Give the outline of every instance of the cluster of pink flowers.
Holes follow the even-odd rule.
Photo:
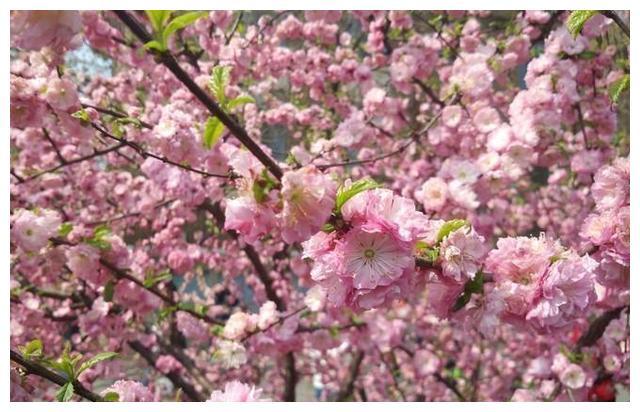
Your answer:
[[[46,209],[33,212],[28,210],[21,210],[12,215],[13,221],[11,232],[12,239],[16,245],[26,252],[37,252],[49,243],[49,239],[56,236],[59,228],[62,222],[60,215],[55,211]]]
[[[36,11],[11,11],[11,19],[12,45],[22,48],[32,50],[37,50],[47,46],[57,50],[63,50],[76,44],[78,39],[76,36],[82,29],[82,20],[79,11],[69,11],[40,10]]]
[[[580,256],[573,252],[564,250],[557,241],[553,241],[542,235],[537,238],[530,237],[502,238],[498,240],[497,248],[489,252],[485,264],[485,269],[492,274],[495,286],[487,295],[487,307],[483,324],[487,327],[496,323],[494,317],[520,326],[529,325],[540,331],[555,331],[563,328],[582,317],[596,300],[595,285],[597,263],[588,255]]]
[[[616,295],[622,303],[627,297],[619,294],[629,286],[630,248],[630,201],[629,196],[630,166],[628,158],[619,158],[611,165],[604,166],[595,174],[591,192],[596,204],[594,212],[587,217],[582,226],[580,234],[583,239],[596,250],[593,256],[599,262],[598,275],[598,282],[610,289],[606,292],[616,301]]]
[[[247,334],[259,330],[263,330],[267,329],[275,324],[279,317],[275,302],[267,301],[261,306],[258,314],[249,314],[242,312],[237,312],[231,315],[224,326],[223,335],[226,339],[236,340],[243,338]]]
[[[155,400],[151,391],[141,383],[129,380],[119,380],[102,392],[103,396],[112,392],[118,394],[118,402],[151,402]]]
[[[311,274],[313,280],[320,283],[328,294],[328,301],[334,306],[349,306],[355,309],[370,309],[410,292],[415,273],[414,250],[417,242],[428,235],[428,218],[420,212],[416,211],[413,201],[397,195],[386,189],[373,189],[356,194],[342,206],[341,215],[343,220],[332,233],[318,232],[303,244],[305,257],[313,259],[314,265]]]
[[[262,390],[241,382],[239,381],[233,381],[225,384],[225,387],[223,391],[218,390],[213,391],[209,399],[210,402],[245,402],[268,401],[270,400],[262,397],[261,398]]]
[[[311,165],[295,170],[285,172],[281,184],[280,199],[276,198],[278,192],[270,190],[269,183],[261,172],[265,169],[247,152],[232,148],[226,149],[231,158],[230,163],[236,172],[242,177],[237,185],[239,195],[234,199],[227,201],[225,215],[225,229],[235,229],[247,243],[253,243],[271,231],[274,226],[279,228],[283,240],[288,243],[304,241],[321,228],[330,216],[334,205],[337,185],[331,177]]]

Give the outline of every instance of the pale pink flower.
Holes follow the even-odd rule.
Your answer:
[[[11,11],[11,42],[13,46],[28,50],[38,50],[47,46],[58,50],[62,50],[70,46],[74,37],[82,28],[82,21],[79,11],[37,10],[30,11]]]
[[[100,267],[99,258],[100,260],[100,251],[92,246],[85,244],[80,244],[75,246],[70,247],[65,253],[67,260],[67,265],[72,272],[80,278],[94,282],[98,278]]]
[[[343,206],[341,211],[344,218],[352,224],[375,222],[391,227],[399,239],[410,242],[417,240],[421,235],[425,234],[429,219],[422,213],[416,210],[414,202],[410,199],[396,195],[389,189],[372,189],[360,193],[348,200]]]
[[[446,204],[448,196],[448,187],[446,182],[442,178],[436,177],[432,177],[423,183],[419,190],[416,191],[416,198],[422,203],[425,210],[428,211],[438,211]]]
[[[497,128],[501,124],[501,119],[499,113],[494,109],[490,107],[486,107],[479,110],[474,116],[473,120],[474,124],[479,131],[483,133],[487,133],[491,132]]]
[[[230,316],[225,325],[223,330],[223,334],[225,338],[233,340],[238,340],[245,336],[246,332],[251,332],[255,327],[255,321],[252,316],[246,313],[242,312],[235,312]]]
[[[587,377],[586,374],[581,366],[572,363],[568,366],[561,372],[559,376],[561,383],[569,388],[574,389],[580,389],[585,385]]]
[[[597,171],[594,177],[594,182],[591,189],[592,194],[596,203],[596,208],[599,210],[611,209],[623,206],[629,203],[630,184],[629,186],[630,171],[629,158],[623,158],[618,160],[612,165],[606,166]]]
[[[77,92],[74,83],[66,79],[60,79],[56,77],[48,82],[44,98],[51,106],[59,110],[66,111],[75,107],[79,107],[80,102],[79,101]]]
[[[599,264],[587,255],[580,257],[576,255],[560,258],[551,267],[542,284],[542,295],[539,301],[525,317],[541,329],[555,328],[564,326],[575,319],[585,315],[588,307],[596,301],[595,286],[595,271]]]
[[[333,140],[339,145],[345,147],[350,147],[358,145],[367,135],[367,127],[364,118],[364,114],[360,111],[354,111],[348,118],[339,124],[334,134]]]
[[[463,113],[462,109],[458,104],[453,106],[447,106],[443,109],[442,114],[442,121],[445,126],[449,128],[456,128],[460,123],[462,119]]]
[[[118,402],[153,402],[154,398],[152,393],[149,389],[139,382],[128,380],[119,380],[106,389],[101,393],[103,396],[113,391],[119,395]]]
[[[277,321],[279,314],[276,305],[273,301],[266,301],[260,308],[257,323],[259,329],[263,330],[275,323]]]
[[[225,230],[229,230],[233,229],[243,236],[243,239],[248,243],[255,243],[258,239],[271,230],[275,226],[276,216],[268,206],[257,203],[255,199],[251,196],[240,196],[240,197],[226,201],[225,216]]]
[[[457,282],[464,282],[469,279],[473,279],[480,268],[482,264],[482,259],[487,252],[487,247],[484,242],[484,238],[476,233],[472,228],[465,227],[457,230],[449,234],[440,244],[440,256],[439,260],[441,264],[443,276],[451,278]]]
[[[536,283],[550,264],[552,257],[557,255],[562,251],[558,243],[552,241],[541,234],[539,238],[527,237],[514,237],[500,238],[497,242],[497,248],[490,251],[485,262],[485,268],[490,272],[494,274],[496,281],[510,280],[519,283],[525,284]]]
[[[27,210],[21,209],[14,215],[15,219],[11,229],[11,237],[14,243],[26,252],[36,252],[48,244],[49,238],[56,236],[58,229],[62,222],[58,213],[52,210],[44,209],[34,212]]]
[[[244,402],[267,401],[269,400],[261,398],[262,391],[261,389],[257,389],[253,386],[248,385],[236,380],[225,384],[224,392],[219,390],[213,391],[209,400],[211,402]]]
[[[280,218],[283,239],[288,243],[306,240],[323,226],[331,214],[335,201],[336,184],[329,176],[322,173],[313,166],[307,166],[295,171],[286,172],[283,177],[281,194],[284,202],[283,209]]]

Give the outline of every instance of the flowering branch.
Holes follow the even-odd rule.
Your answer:
[[[214,116],[218,118],[227,128],[279,181],[282,177],[283,173],[281,169],[270,156],[269,156],[256,144],[243,127],[242,127],[226,113],[219,106],[210,95],[197,85],[185,71],[180,66],[176,60],[168,51],[157,54],[159,59],[192,93],[210,112]],[[144,44],[153,40],[144,27],[137,20],[137,19],[125,11],[113,11],[120,19]]]
[[[65,386],[68,382],[68,380],[62,376],[50,370],[39,364],[26,359],[19,353],[10,348],[10,359],[21,366],[21,368],[28,374],[36,375],[41,377],[60,386]],[[104,401],[104,399],[99,395],[87,389],[80,383],[76,381],[72,381],[74,393],[90,401],[97,402]]]

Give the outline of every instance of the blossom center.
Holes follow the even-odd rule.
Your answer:
[[[364,250],[364,257],[368,259],[370,259],[374,258],[376,253],[375,252],[373,249],[369,248]]]

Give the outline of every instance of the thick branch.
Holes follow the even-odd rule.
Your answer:
[[[157,55],[159,59],[191,92],[209,111],[212,115],[218,118],[227,128],[271,173],[275,177],[280,181],[284,173],[271,157],[264,152],[260,147],[248,134],[245,129],[224,112],[211,96],[198,86],[184,70],[180,66],[175,58],[168,52],[164,52]],[[113,11],[127,27],[144,43],[151,42],[152,38],[147,32],[145,28],[131,15],[125,11]]]
[[[355,386],[355,381],[357,380],[362,362],[364,358],[364,351],[358,350],[355,355],[350,365],[348,378],[344,386],[340,390],[337,395],[336,400],[341,402],[347,400],[353,393]]]
[[[60,386],[64,385],[68,382],[66,378],[48,369],[41,365],[26,359],[19,353],[11,349],[10,350],[10,359],[21,366],[26,372],[26,373],[36,375],[48,380]],[[103,401],[103,398],[99,395],[85,388],[80,382],[73,381],[74,393],[88,400],[95,402]]]

